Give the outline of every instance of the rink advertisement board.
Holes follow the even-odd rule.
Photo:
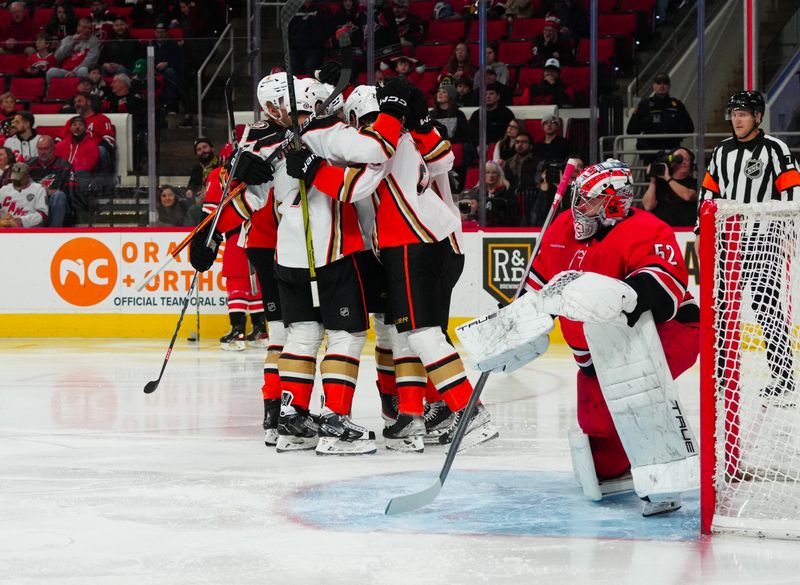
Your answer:
[[[0,231],[0,241],[7,258],[0,286],[2,296],[0,336],[34,336],[38,334],[56,336],[135,337],[161,336],[172,331],[194,273],[185,251],[166,269],[141,291],[136,288],[184,238],[188,231],[180,229],[122,229],[59,230],[33,229]],[[465,269],[452,297],[451,315],[455,324],[490,311],[511,299],[528,263],[537,234],[536,230],[493,230],[471,230],[464,235]],[[200,275],[198,292],[191,297],[189,315],[195,315],[198,304],[204,327],[210,336],[224,333],[227,326],[226,290],[220,253],[212,269]],[[698,275],[694,233],[682,229],[676,235],[690,271],[690,288],[697,297]],[[187,315],[183,328],[188,332],[196,321]]]

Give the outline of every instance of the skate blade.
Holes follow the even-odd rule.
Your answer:
[[[642,517],[650,517],[670,513],[679,510],[682,505],[680,502],[671,501],[667,502],[659,502],[655,503],[651,502],[645,502],[642,513]]]
[[[445,433],[448,429],[441,429],[428,432],[423,436],[423,440],[424,444],[437,445],[441,444],[440,439]]]
[[[276,429],[266,429],[265,432],[265,445],[269,447],[276,446],[278,441],[279,436]]]
[[[367,455],[377,453],[377,448],[373,440],[369,439],[361,439],[353,441],[346,441],[338,439],[334,437],[321,437],[316,447],[316,454],[319,456],[332,456]]]
[[[389,450],[401,452],[405,452],[424,453],[424,443],[421,436],[415,436],[413,437],[409,437],[396,439],[390,438],[386,438],[386,448]]]
[[[489,423],[483,425],[478,429],[472,431],[465,435],[458,450],[460,452],[477,446],[497,438],[499,437],[499,431],[493,424]]]
[[[276,445],[276,450],[278,453],[307,450],[311,450],[316,448],[318,441],[318,437],[312,437],[308,438],[280,435]]]
[[[245,342],[232,342],[234,343],[220,344],[221,349],[224,351],[244,351],[246,348]]]

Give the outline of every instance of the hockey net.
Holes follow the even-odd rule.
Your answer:
[[[702,204],[700,238],[702,330],[701,377],[701,528],[704,533],[732,533],[777,538],[800,538],[800,401],[794,385],[798,377],[795,365],[798,343],[800,288],[800,204],[775,201],[754,206],[719,200]]]

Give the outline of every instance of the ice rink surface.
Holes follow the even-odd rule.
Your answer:
[[[382,514],[389,497],[425,488],[433,482],[444,460],[443,447],[430,448],[422,455],[387,453],[380,438],[378,455],[357,457],[316,457],[313,452],[278,454],[263,445],[261,386],[262,350],[225,354],[210,340],[198,347],[179,339],[159,389],[150,396],[141,392],[146,382],[157,377],[167,341],[2,340],[0,349],[0,584],[263,584],[456,585],[477,583],[622,585],[800,583],[800,543],[730,537],[699,538],[698,494],[689,495],[679,513],[644,520],[636,496],[624,494],[597,504],[585,500],[571,473],[566,432],[575,419],[575,366],[566,352],[555,347],[547,356],[511,376],[491,376],[483,397],[502,435],[498,440],[459,454],[448,482],[433,506],[405,516],[387,517]],[[370,347],[365,352],[354,405],[354,420],[380,433],[381,425]],[[697,365],[680,379],[682,399],[698,432]]]

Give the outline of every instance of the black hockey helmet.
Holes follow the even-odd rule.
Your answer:
[[[765,111],[765,101],[763,95],[757,91],[747,91],[743,90],[735,93],[730,98],[726,107],[726,119],[730,119],[731,113],[735,110],[743,110],[750,111],[754,117],[757,111],[763,115]]]

